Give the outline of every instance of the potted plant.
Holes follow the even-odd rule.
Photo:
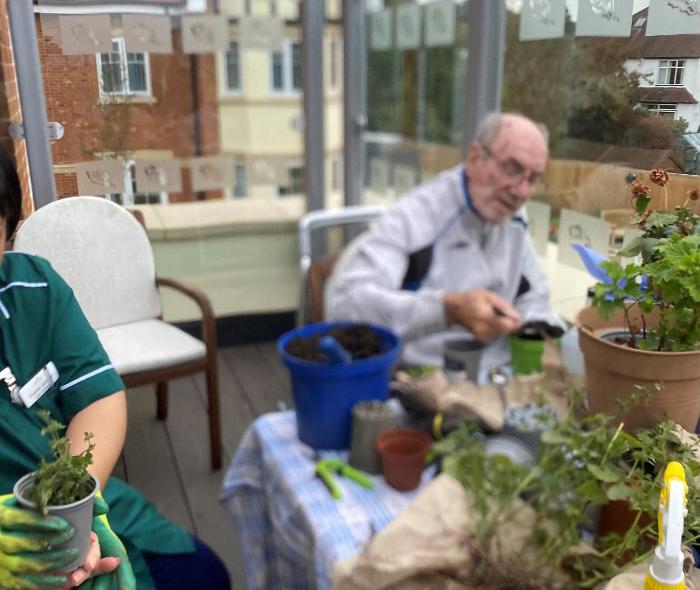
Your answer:
[[[487,587],[494,590],[547,588],[551,590],[595,588],[635,564],[650,558],[658,542],[657,511],[665,466],[674,459],[684,465],[688,485],[688,513],[682,540],[687,547],[696,543],[700,529],[700,494],[693,479],[700,474],[697,449],[683,440],[676,425],[668,420],[649,429],[639,429],[634,437],[624,431],[621,424],[611,424],[609,416],[598,414],[578,420],[571,411],[561,419],[548,425],[542,437],[539,454],[533,466],[526,466],[490,453],[483,439],[465,425],[433,445],[433,453],[442,459],[443,470],[459,481],[468,492],[475,517],[472,532],[463,540],[472,557],[472,567],[463,574],[468,587]],[[607,522],[597,522],[609,504],[623,502],[631,516],[630,523],[612,533]]]
[[[76,559],[66,565],[59,573],[69,573],[83,564],[89,547],[92,524],[94,498],[99,489],[99,481],[86,470],[92,462],[92,453],[94,446],[91,433],[85,433],[85,440],[89,445],[78,455],[70,455],[70,441],[64,435],[65,426],[52,418],[47,410],[40,410],[39,415],[46,424],[41,433],[48,437],[53,457],[52,461],[41,459],[37,470],[22,477],[15,484],[13,492],[18,502],[27,508],[39,511],[44,515],[54,515],[63,518],[74,530],[73,537],[54,549],[78,548],[79,553]]]
[[[600,264],[610,279],[595,285],[592,306],[581,311],[577,318],[580,345],[585,361],[586,384],[591,411],[615,415],[624,420],[627,429],[653,425],[666,417],[677,422],[690,431],[694,431],[700,415],[700,218],[688,205],[699,200],[699,189],[689,191],[684,204],[668,211],[668,175],[663,169],[655,169],[650,174],[651,182],[663,188],[663,209],[651,209],[650,187],[638,180],[629,185],[637,216],[634,221],[642,233],[614,258]],[[641,395],[645,403],[626,405],[627,411],[621,415],[617,400]],[[622,260],[634,256],[631,262]]]

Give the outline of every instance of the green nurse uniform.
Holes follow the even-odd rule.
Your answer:
[[[24,384],[51,360],[59,371],[57,383],[29,409],[11,403],[8,389],[4,382],[0,381],[0,493],[11,493],[15,481],[24,474],[35,469],[40,457],[51,457],[48,442],[40,433],[43,423],[38,414],[39,409],[48,409],[53,417],[67,425],[74,415],[95,401],[121,390],[124,386],[78,304],[71,289],[43,258],[16,252],[6,252],[0,267],[0,370],[10,366],[19,386]],[[168,521],[133,488],[115,478],[110,478],[103,495],[110,506],[109,518],[112,527],[125,544],[136,575],[139,590],[154,588],[142,551],[167,554],[190,553],[194,550],[192,538],[186,531]]]

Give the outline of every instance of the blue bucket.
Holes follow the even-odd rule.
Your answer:
[[[400,351],[400,339],[387,329],[374,325],[368,325],[380,338],[384,352],[377,356],[356,360],[348,364],[338,364],[304,361],[287,353],[286,348],[289,342],[297,337],[306,338],[320,334],[325,334],[338,327],[349,327],[358,325],[350,322],[312,324],[292,330],[282,335],[277,342],[277,349],[283,361],[289,369],[296,412],[298,436],[301,441],[316,449],[344,449],[349,447],[352,406],[361,401],[388,399],[391,371]]]

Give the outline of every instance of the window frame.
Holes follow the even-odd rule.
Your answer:
[[[298,40],[290,39],[284,39],[282,42],[282,51],[270,51],[269,56],[269,82],[270,94],[273,96],[295,97],[300,95],[302,82],[301,77],[301,44]],[[275,88],[275,54],[281,55],[281,88]],[[294,88],[294,47],[296,46],[298,52],[299,64],[298,86]]]
[[[656,83],[657,86],[684,86],[683,80],[686,60],[684,59],[662,59],[664,60],[659,60],[657,72]],[[671,81],[672,78],[680,80],[676,82]],[[665,81],[661,82],[662,76],[662,72]]]
[[[276,196],[279,198],[304,194],[304,184],[305,172],[304,161],[300,160],[290,160],[287,162],[288,182],[286,186],[277,185],[276,190]],[[301,186],[298,191],[293,191],[292,170],[301,170],[301,177],[300,175]]]
[[[99,93],[101,98],[112,97],[122,97],[137,96],[152,97],[152,89],[150,65],[150,57],[148,52],[126,52],[124,37],[112,37],[112,43],[118,45],[118,52],[113,51],[109,52],[111,54],[118,53],[119,57],[119,62],[122,74],[122,91],[112,92],[105,91],[102,56],[101,52],[96,54],[96,61]],[[144,59],[144,74],[147,89],[134,91],[130,89],[128,66],[128,53],[143,55]]]
[[[674,103],[644,103],[644,107],[647,111],[656,116],[663,117],[668,115],[672,115],[671,120],[676,120],[678,111],[678,105]],[[662,108],[667,107],[669,108]]]
[[[223,91],[224,95],[231,96],[237,96],[243,93],[242,65],[241,56],[241,48],[239,40],[234,40],[229,41],[229,48],[223,54],[222,67]],[[231,53],[231,47],[236,45],[238,77],[238,86],[234,88],[230,86],[229,73],[229,56]]]

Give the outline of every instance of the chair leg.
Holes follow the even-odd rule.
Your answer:
[[[156,385],[157,411],[157,420],[166,420],[168,413],[168,382],[158,382]]]
[[[220,417],[220,409],[218,379],[218,372],[215,363],[212,367],[211,363],[210,366],[206,371],[206,376],[208,407],[209,429],[210,443],[211,465],[212,470],[217,470],[221,468],[222,464],[222,447]]]

